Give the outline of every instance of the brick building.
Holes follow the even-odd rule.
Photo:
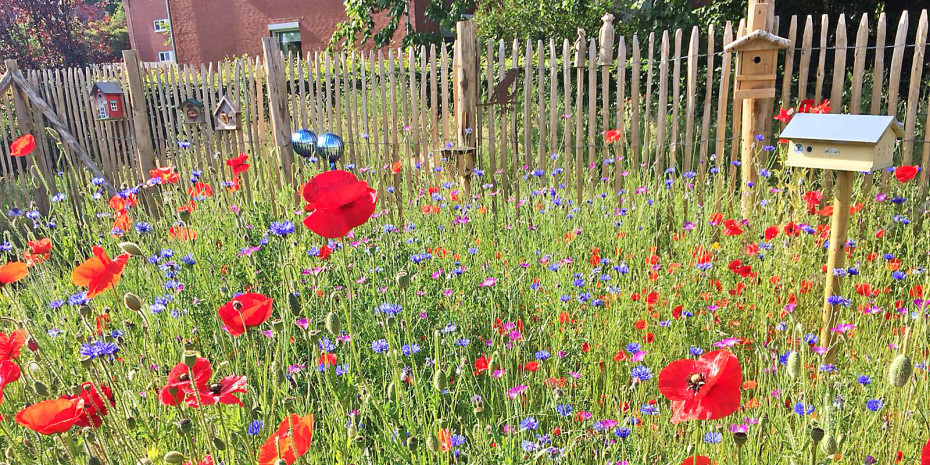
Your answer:
[[[170,39],[170,22],[169,18],[167,0],[123,0],[131,46],[134,49],[138,50],[141,60],[148,62],[175,62],[174,48]]]
[[[141,58],[146,61],[159,61],[159,56],[170,52],[173,59],[180,63],[196,64],[219,61],[229,57],[245,55],[256,56],[262,54],[261,37],[277,37],[284,50],[303,54],[325,49],[338,23],[346,19],[343,0],[123,0],[126,7],[133,47],[139,49]],[[418,31],[436,31],[437,25],[426,20],[423,13],[431,0],[409,0],[410,15],[413,28]],[[156,28],[155,20],[168,18],[170,25],[165,32],[153,32]],[[405,31],[402,23],[394,37],[394,43],[399,42]],[[377,29],[386,23],[386,17],[375,18]],[[166,40],[169,45],[160,47]]]

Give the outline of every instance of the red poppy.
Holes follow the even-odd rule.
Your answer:
[[[88,287],[87,298],[91,298],[115,286],[119,281],[124,267],[130,257],[129,253],[124,253],[111,260],[100,246],[94,245],[92,249],[94,257],[88,259],[74,269],[72,273],[72,282],[77,286]]]
[[[288,465],[293,464],[309,450],[314,428],[314,419],[313,414],[301,417],[292,413],[281,422],[278,428],[266,441],[259,450],[258,459],[258,465],[275,465],[280,458]]]
[[[688,457],[683,461],[681,465],[711,465],[712,463],[709,457],[698,455],[700,456],[692,456]]]
[[[112,209],[117,212],[123,212],[129,208],[135,207],[138,203],[138,197],[134,194],[129,194],[124,197],[120,195],[116,195],[112,196],[108,202],[108,206]]]
[[[111,406],[115,406],[115,399],[111,389],[105,385],[101,385],[99,390],[92,382],[86,382],[80,385],[81,391],[80,395],[63,395],[59,398],[70,400],[74,402],[82,401],[79,410],[79,415],[75,424],[79,427],[89,427],[98,428],[102,422],[102,417],[107,415],[108,411],[107,404]]]
[[[742,234],[742,230],[739,223],[735,220],[730,219],[723,222],[724,228],[723,234],[727,236],[737,236]]]
[[[66,432],[78,421],[82,402],[58,398],[44,401],[33,404],[18,412],[15,418],[17,423],[43,435],[51,435]]]
[[[197,465],[214,465],[213,457],[209,454],[208,454],[204,456],[204,458],[199,462],[197,462]],[[194,465],[194,462],[184,462],[184,464],[182,465]]]
[[[672,401],[673,409],[672,423],[677,423],[692,419],[711,420],[723,418],[739,409],[742,374],[739,362],[731,352],[724,350],[718,350],[702,355],[698,360],[686,359],[678,360],[671,363],[660,372],[658,380],[659,389],[665,397]]]
[[[159,184],[171,184],[175,183],[179,181],[180,177],[173,169],[172,167],[164,167],[155,169],[149,171],[150,176],[159,180]]]
[[[333,366],[337,365],[337,358],[336,354],[330,353],[322,353],[318,358],[318,365],[322,367]]]
[[[210,385],[207,392],[200,392],[201,403],[205,405],[211,405],[217,403],[229,405],[235,405],[244,406],[243,402],[234,394],[247,393],[247,377],[239,375],[232,375],[223,378],[218,382]]]
[[[173,367],[168,376],[168,382],[160,391],[159,399],[163,404],[173,406],[185,403],[189,406],[194,407],[199,405],[196,392],[208,391],[208,382],[212,375],[212,368],[208,359],[197,357],[193,366],[189,367],[184,363],[179,363]]]
[[[0,403],[2,403],[4,390],[5,386],[18,380],[21,375],[21,369],[16,363],[11,360],[3,360],[0,364]]]
[[[399,161],[391,163],[391,170],[392,174],[399,174],[402,170],[402,163]]]
[[[764,238],[766,241],[770,241],[778,236],[779,232],[779,228],[776,226],[770,226],[765,230],[764,234]]]
[[[238,336],[245,333],[248,328],[258,326],[265,322],[271,316],[273,300],[261,294],[255,293],[247,293],[235,297],[219,308],[217,312],[220,318],[223,322],[227,331],[233,336]]]
[[[437,433],[437,438],[439,442],[440,448],[441,451],[446,452],[450,451],[452,448],[451,439],[451,435],[448,429],[442,427]]]
[[[774,119],[779,121],[783,123],[788,123],[794,115],[794,109],[786,109],[782,108],[777,115],[774,116]]]
[[[188,195],[191,197],[213,197],[213,192],[212,188],[208,184],[198,181],[192,186],[188,189]]]
[[[622,135],[620,130],[613,129],[605,132],[604,137],[606,143],[611,143],[618,142],[621,138]]]
[[[921,465],[930,465],[930,440],[928,440],[922,451],[921,458]]]
[[[243,153],[236,157],[232,158],[225,161],[226,166],[230,167],[233,175],[237,175],[246,172],[250,168],[250,164],[246,163],[249,157],[247,154]]]
[[[46,259],[50,258],[49,257],[52,245],[49,238],[44,238],[37,240],[27,242],[31,252],[36,255],[42,255]]]
[[[21,347],[24,345],[26,338],[26,332],[18,328],[9,335],[0,332],[0,361],[12,360],[19,357],[21,351]]]
[[[18,262],[9,262],[0,267],[0,285],[13,283],[19,281],[28,274],[28,267],[26,263]]]
[[[192,240],[197,238],[197,233],[192,229],[184,227],[178,226],[172,226],[168,231],[169,239],[174,240],[185,241]]]
[[[369,187],[367,182],[358,180],[352,173],[340,170],[333,170],[316,175],[302,187],[302,196],[308,203],[306,209],[311,213],[302,221],[306,227],[318,235],[328,238],[344,237],[353,228],[364,224],[373,214],[377,200],[377,191]]]
[[[14,157],[24,157],[32,152],[35,148],[35,137],[29,133],[18,138],[11,144],[10,155]]]
[[[527,371],[533,372],[538,371],[539,367],[539,363],[536,361],[531,361],[533,362],[529,362],[524,366],[524,370]]]
[[[898,181],[902,183],[906,183],[910,181],[915,178],[920,169],[919,165],[904,165],[896,168],[894,172],[895,177]]]
[[[227,191],[231,193],[239,191],[241,188],[241,180],[242,179],[237,176],[236,176],[226,185]]]
[[[474,364],[474,375],[478,375],[481,373],[489,370],[489,361],[487,355],[483,355],[477,359]]]

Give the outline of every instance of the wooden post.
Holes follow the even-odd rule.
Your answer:
[[[154,145],[149,124],[149,115],[141,75],[139,54],[137,50],[123,50],[123,56],[129,88],[129,104],[131,111],[131,117],[135,147],[137,152],[139,181],[143,182],[150,177],[149,171],[157,168]],[[153,199],[148,190],[143,190],[142,198],[149,212],[156,216],[160,214],[159,205]]]
[[[293,154],[291,146],[291,127],[288,106],[283,56],[276,39],[272,37],[262,38],[269,110],[272,133],[275,143],[279,150],[279,160],[283,167],[283,172],[289,184],[293,184]]]
[[[761,148],[761,143],[755,139],[757,135],[764,136],[766,119],[773,105],[772,99],[764,98],[746,98],[742,100],[741,169],[741,209],[743,219],[748,219],[752,213],[754,208],[757,179],[757,173],[755,165],[755,152]],[[763,0],[749,0],[746,28],[746,35],[756,30],[766,30],[769,22],[770,12],[774,10],[774,0],[767,2]]]
[[[467,149],[459,154],[460,157],[474,157],[477,145],[475,128],[476,124],[478,88],[477,73],[476,29],[473,21],[458,21],[457,26],[457,34],[453,54],[453,92],[456,133],[456,142],[459,147]],[[459,176],[460,184],[465,193],[469,194],[471,172],[465,172],[465,167],[474,166],[473,162],[455,160],[460,169]]]
[[[36,147],[34,153],[27,157],[26,162],[27,172],[29,167],[35,167],[38,174],[42,176],[50,189],[54,189],[54,177],[46,165],[48,158],[46,151],[46,141],[44,131],[40,131],[41,127],[37,124],[27,94],[17,85],[12,85],[18,132],[22,135],[32,134],[36,141]],[[44,214],[49,212],[49,192],[40,182],[33,194],[36,208]],[[7,69],[7,74],[12,78],[14,74],[19,73],[17,59],[7,59],[4,63]]]
[[[834,200],[824,295],[822,322],[820,334],[820,342],[828,351],[823,362],[828,364],[833,362],[835,358],[835,348],[831,347],[831,328],[837,324],[834,312],[834,306],[830,301],[831,296],[840,296],[842,277],[835,274],[833,270],[845,268],[845,264],[847,235],[849,221],[851,192],[853,175],[853,171],[837,171],[834,189]]]

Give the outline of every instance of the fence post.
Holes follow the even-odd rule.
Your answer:
[[[293,153],[291,147],[291,132],[290,115],[288,110],[287,93],[283,55],[275,38],[267,37],[262,39],[269,110],[272,132],[275,143],[279,150],[279,159],[283,167],[283,171],[288,184],[293,184]]]
[[[149,117],[144,89],[141,76],[139,55],[137,50],[126,50],[122,51],[129,87],[129,103],[131,110],[131,119],[133,128],[134,144],[136,148],[138,160],[139,179],[144,182],[150,177],[149,171],[157,168],[153,141],[149,124]],[[147,190],[143,190],[143,200],[147,205],[147,210],[156,217],[160,217],[160,211],[157,204]]]
[[[34,113],[28,98],[20,87],[14,83],[11,87],[13,93],[17,126],[20,135],[31,134],[36,138],[36,148],[33,155],[27,158],[26,162],[27,172],[29,167],[34,166],[39,175],[43,177],[48,189],[41,183],[35,188],[33,195],[36,206],[44,215],[49,211],[49,189],[55,189],[55,179],[47,165],[49,159],[44,131],[35,118],[42,118]],[[6,59],[4,63],[7,71],[11,76],[19,71],[17,59]]]
[[[477,145],[476,137],[477,95],[478,89],[477,72],[476,30],[473,21],[458,21],[457,26],[457,32],[453,55],[453,87],[454,109],[456,128],[456,141],[458,146],[464,150],[454,152],[453,156],[458,167],[458,176],[463,189],[468,192],[471,173],[466,171],[474,166],[473,162]],[[464,156],[466,159],[457,159]]]

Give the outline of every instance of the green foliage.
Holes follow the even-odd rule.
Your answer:
[[[347,20],[339,23],[330,41],[330,47],[342,47],[351,48],[371,40],[376,47],[383,47],[391,43],[403,21],[404,31],[403,46],[437,43],[441,40],[441,34],[436,31],[418,30],[414,27],[408,0],[345,0]],[[424,13],[425,18],[447,29],[454,27],[455,22],[464,19],[464,14],[474,8],[476,0],[454,0],[450,3],[439,0],[431,0]],[[376,16],[383,16],[387,18],[387,23],[379,27],[374,18]]]

